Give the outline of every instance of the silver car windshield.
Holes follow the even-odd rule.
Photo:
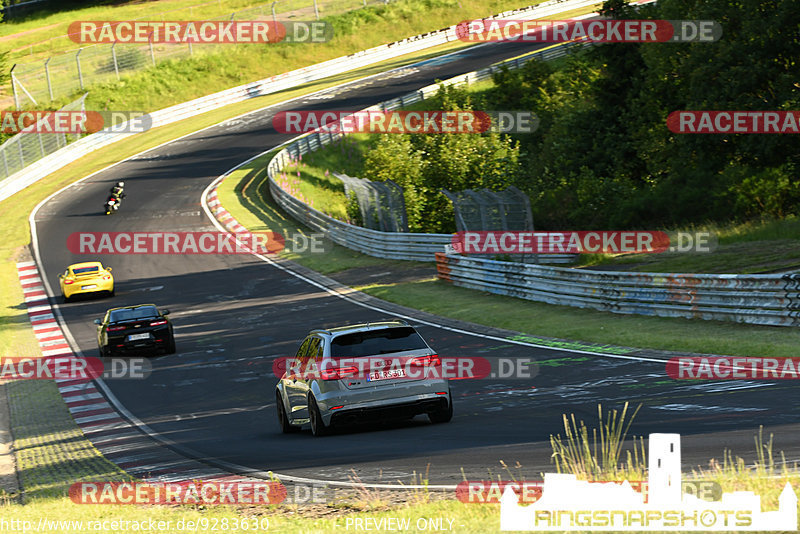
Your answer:
[[[417,332],[410,327],[391,328],[346,334],[334,338],[331,342],[331,358],[354,358],[428,348],[425,342]]]

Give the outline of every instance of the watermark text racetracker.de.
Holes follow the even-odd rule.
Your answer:
[[[266,44],[283,42],[302,43],[323,43],[331,40],[334,33],[333,26],[327,21],[223,21],[215,20],[191,21],[73,21],[68,28],[69,38],[79,44],[116,43],[141,44],[158,43],[187,44]]]
[[[276,481],[249,481],[231,482],[192,480],[169,482],[76,482],[69,487],[69,497],[75,504],[122,504],[145,505],[227,505],[240,504],[263,505],[278,504],[286,499],[287,493],[284,485]]]
[[[579,40],[583,41],[603,43],[712,42],[719,40],[722,35],[722,28],[719,23],[709,20],[616,20],[610,19],[574,20],[487,20],[478,19],[459,23],[455,29],[459,39],[466,42],[520,41],[534,43],[559,43]]]
[[[149,130],[152,125],[152,118],[149,114],[139,111],[112,111],[27,110],[23,111],[0,111],[0,132],[7,134],[27,133],[46,134],[85,134],[98,132],[102,130],[108,133],[140,133]]]
[[[91,380],[99,378],[106,379],[146,379],[152,373],[152,366],[148,358],[103,358],[91,357],[79,358],[73,355],[38,357],[12,357],[0,358],[0,380],[17,380],[36,379],[51,380],[55,379],[64,380]]]
[[[285,236],[277,232],[243,232],[233,233],[208,231],[210,232],[78,232],[70,234],[67,239],[67,249],[74,254],[172,254],[176,255],[197,254],[275,254],[283,251],[297,253],[325,253],[330,251],[332,244],[322,233],[310,233],[294,232]]]
[[[669,376],[674,379],[705,380],[796,380],[800,379],[800,358],[741,357],[714,357],[697,356],[695,357],[676,357],[669,360],[666,365],[666,371]]]
[[[599,253],[610,254],[655,253],[672,252],[710,252],[716,249],[717,243],[716,236],[709,232],[618,231],[568,231],[552,232],[498,231],[464,231],[453,234],[449,250],[461,254],[565,254],[595,254]]]
[[[369,380],[404,379],[408,380],[431,379],[465,380],[474,379],[529,379],[538,375],[538,364],[529,358],[520,357],[508,358],[458,357],[442,357],[435,355],[409,357],[379,356],[343,358],[331,358],[318,361],[312,359],[302,363],[292,357],[279,357],[274,360],[272,366],[274,374],[277,378],[286,378],[302,380],[337,380],[347,378]]]
[[[22,533],[41,532],[45,533],[66,532],[72,533],[97,532],[162,532],[166,533],[185,532],[240,532],[244,531],[261,532],[269,530],[270,526],[269,518],[264,516],[242,516],[185,518],[174,520],[163,520],[141,517],[134,519],[120,517],[114,518],[105,517],[101,519],[52,519],[45,515],[40,515],[37,520],[0,518],[0,532],[15,532]]]
[[[294,111],[290,110],[277,112],[272,121],[273,128],[280,133],[299,134],[313,132],[338,133],[407,134],[473,134],[489,132],[510,133],[532,133],[538,128],[539,122],[538,117],[530,111],[498,111],[464,110],[460,111],[434,110],[411,111],[405,110],[388,111],[374,110],[347,111],[337,110]]]
[[[800,134],[800,111],[779,111],[674,111],[667,116],[667,126],[671,132],[681,134]]]

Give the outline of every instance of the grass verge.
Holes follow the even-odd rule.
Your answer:
[[[105,6],[95,1],[97,5],[56,11],[45,8],[19,19],[15,18],[6,19],[0,27],[0,45],[5,49],[13,50],[9,58],[19,61],[27,61],[44,55],[77,49],[78,45],[67,37],[68,29],[71,23],[78,20],[88,21],[135,20],[181,20],[185,19],[204,20],[222,17],[236,11],[245,9],[252,6],[264,5],[265,2],[256,0],[220,0],[212,2],[200,0],[170,0],[143,3],[134,1]]]
[[[152,111],[255,80],[262,79],[404,38],[437,30],[465,20],[483,17],[488,13],[498,13],[527,5],[518,0],[397,0],[390,3],[374,5],[324,17],[334,27],[334,37],[326,43],[278,43],[267,46],[243,45],[205,49],[196,44],[197,53],[192,56],[160,62],[157,66],[123,75],[122,79],[89,84],[86,109]],[[86,76],[97,71],[110,73],[109,58],[101,54],[83,66]],[[47,94],[45,80],[31,76],[21,80],[33,94]],[[52,85],[59,86],[66,83],[74,86],[74,79],[57,78],[74,76],[71,72],[52,73]],[[51,105],[59,107],[75,99],[83,90],[55,99]],[[158,44],[154,55],[175,53]],[[144,53],[138,52],[143,65],[149,60]],[[467,44],[456,40],[455,46]]]

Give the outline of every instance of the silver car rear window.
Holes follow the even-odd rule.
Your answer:
[[[334,338],[331,342],[331,358],[355,358],[383,354],[428,348],[425,342],[417,332],[410,327],[391,328],[346,334]]]

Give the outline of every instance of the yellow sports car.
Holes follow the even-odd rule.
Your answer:
[[[60,288],[65,302],[75,295],[80,294],[100,292],[107,292],[110,296],[114,296],[114,281],[111,272],[111,267],[104,267],[99,261],[71,264],[64,273],[59,276]]]

